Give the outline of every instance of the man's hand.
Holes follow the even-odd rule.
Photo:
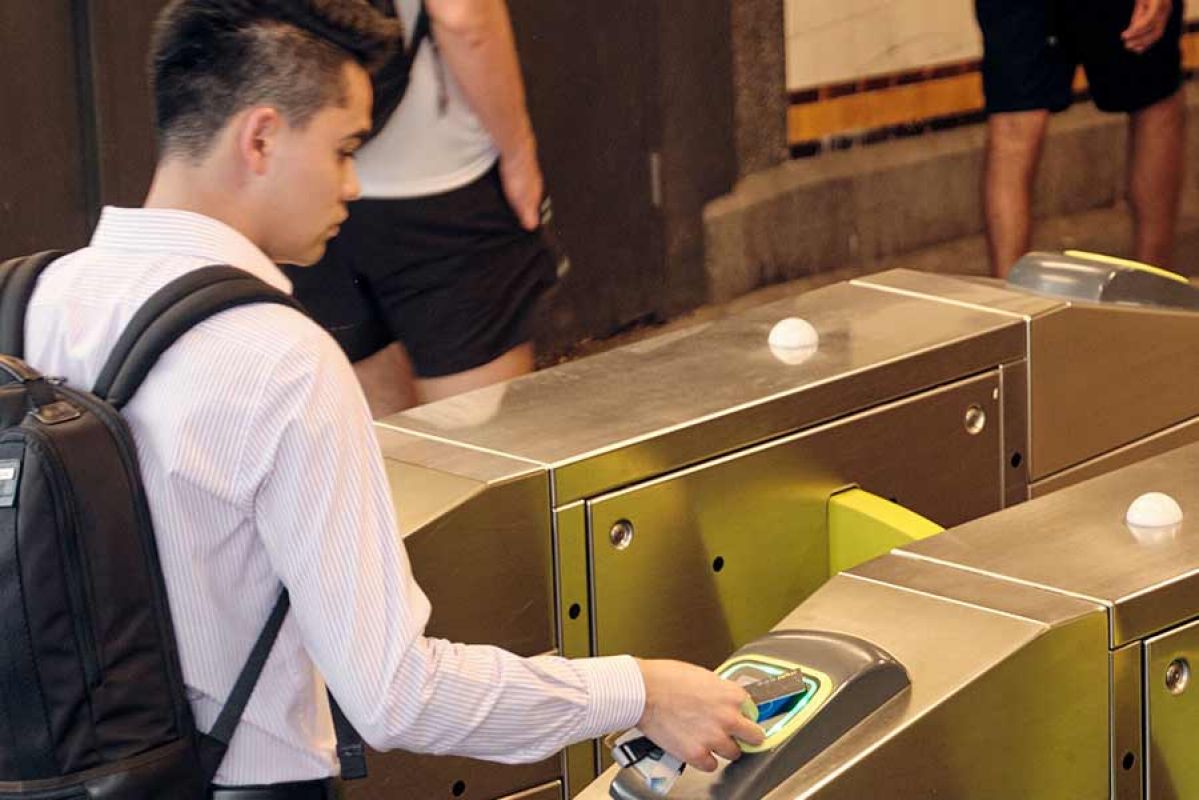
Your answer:
[[[741,706],[749,697],[744,689],[699,667],[675,661],[639,661],[646,688],[646,704],[644,713],[637,726],[645,735],[665,751],[685,761],[694,768],[707,772],[716,770],[717,762],[713,753],[734,761],[742,754],[736,740],[752,745],[760,744],[764,737],[762,729],[741,714]]]
[[[504,192],[508,202],[523,228],[530,231],[535,230],[540,222],[540,209],[544,192],[544,182],[537,158],[535,142],[530,134],[529,141],[512,155],[501,154],[499,162],[500,176]]]
[[[1162,37],[1168,24],[1173,7],[1173,0],[1136,0],[1133,14],[1129,26],[1121,35],[1124,45],[1129,51],[1139,54],[1143,53],[1155,44]]]

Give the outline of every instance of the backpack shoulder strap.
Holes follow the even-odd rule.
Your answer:
[[[289,595],[285,588],[281,593],[239,674],[231,693],[212,728],[208,734],[199,734],[200,758],[206,774],[206,784],[211,784],[218,770],[279,633],[290,607]]]
[[[26,309],[42,272],[65,251],[45,251],[38,254],[12,259],[0,264],[0,352],[24,359]]]
[[[285,305],[303,311],[295,299],[242,270],[228,266],[210,266],[191,272],[172,281],[152,295],[138,311],[123,332],[106,362],[92,391],[119,410],[128,403],[160,356],[193,327],[211,316],[237,306],[266,302]]]
[[[431,21],[424,2],[421,2],[414,25],[411,40],[406,47],[400,46],[393,55],[371,75],[375,98],[372,108],[372,136],[377,134],[391,117],[401,103],[407,91],[412,67],[418,53],[425,39],[431,39]]]

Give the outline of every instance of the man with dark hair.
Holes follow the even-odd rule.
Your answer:
[[[760,742],[761,730],[737,713],[745,691],[703,669],[675,662],[602,659],[520,658],[493,647],[457,645],[423,636],[431,607],[411,576],[367,406],[347,359],[329,335],[293,308],[266,304],[233,308],[197,325],[166,352],[126,409],[149,501],[189,696],[200,729],[210,728],[283,585],[293,605],[218,774],[216,796],[231,798],[250,785],[261,799],[324,796],[336,771],[331,720],[322,678],[363,737],[376,748],[457,754],[506,761],[538,760],[570,743],[636,724],[662,745],[702,769],[715,768],[715,755],[737,757],[737,741]],[[290,286],[275,263],[310,264],[319,258],[359,190],[352,159],[370,124],[371,90],[366,65],[393,45],[397,31],[357,0],[175,0],[162,12],[153,41],[152,67],[161,155],[144,209],[106,208],[89,247],[58,260],[44,273],[28,309],[26,357],[33,366],[77,386],[91,386],[116,339],[139,307],[164,284],[209,264],[230,263],[285,291]]]
[[[976,0],[977,17],[984,37],[983,79],[989,116],[984,187],[987,230],[992,271],[1003,278],[1013,263],[1031,247],[1033,185],[1050,114],[1065,109],[1071,104],[1075,71],[1080,63],[1085,69],[1092,97],[1100,110],[1129,114],[1127,190],[1134,221],[1134,258],[1158,266],[1170,266],[1181,186],[1185,116],[1181,92],[1181,58],[1182,0]]]

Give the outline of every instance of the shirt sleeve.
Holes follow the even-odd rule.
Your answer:
[[[537,761],[571,743],[634,725],[644,709],[644,685],[635,661],[629,657],[571,660],[548,656],[521,658],[496,647],[458,644],[424,637],[431,604],[415,582],[396,524],[392,496],[368,410],[352,369],[334,342],[317,328],[274,366],[246,446],[248,478],[256,488],[253,515],[275,570],[291,595],[294,619],[309,653],[351,722],[373,748],[468,756],[508,762]],[[403,486],[395,490],[402,503]]]

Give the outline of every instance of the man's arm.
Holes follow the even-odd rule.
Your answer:
[[[1143,53],[1159,41],[1167,27],[1173,7],[1174,0],[1136,0],[1133,14],[1129,26],[1121,35],[1126,48],[1135,53]]]
[[[247,450],[246,478],[258,487],[253,496],[255,521],[274,568],[292,596],[291,623],[298,626],[304,645],[352,723],[374,748],[446,753],[503,761],[536,761],[571,743],[637,724],[661,745],[702,769],[715,768],[714,752],[732,758],[739,753],[732,736],[754,743],[761,740],[761,730],[738,714],[745,691],[705,670],[676,662],[638,661],[628,657],[572,660],[554,657],[521,658],[495,647],[460,645],[424,636],[430,604],[413,579],[394,516],[393,501],[368,411],[349,365],[330,338],[314,327],[310,338],[282,355],[274,371],[262,381],[265,390],[251,427],[255,437]]]
[[[500,169],[505,195],[522,225],[529,231],[537,227],[544,186],[536,150],[536,140],[526,106],[524,86],[520,71],[512,28],[505,0],[426,0],[434,37],[444,62],[462,89],[468,102],[496,144],[500,154]]]

